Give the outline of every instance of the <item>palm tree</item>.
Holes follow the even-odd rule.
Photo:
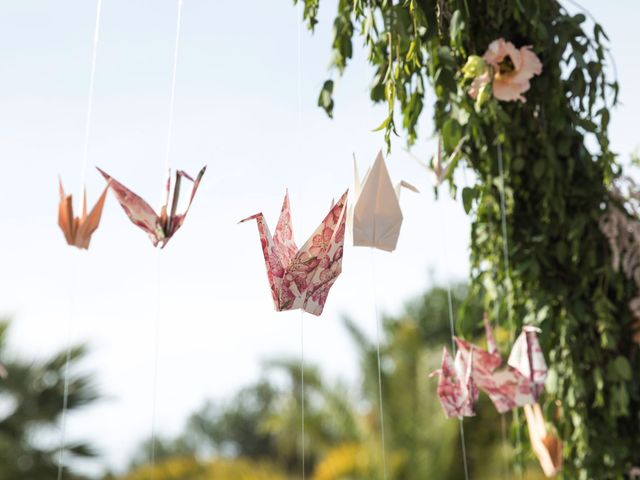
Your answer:
[[[304,454],[306,474],[312,473],[316,462],[336,445],[346,441],[359,442],[367,437],[360,417],[354,407],[357,399],[350,395],[348,388],[341,383],[329,384],[324,380],[316,367],[306,364],[304,368],[304,419],[305,431]],[[274,437],[280,461],[286,465],[289,472],[294,473],[300,472],[303,457],[302,426],[302,373],[299,360],[278,360],[267,363],[268,371],[278,373],[285,377],[285,386],[279,392],[270,410],[260,423],[260,429]]]
[[[47,359],[28,362],[8,352],[7,343],[8,321],[0,321],[0,358],[7,373],[6,377],[0,380],[0,403],[3,407],[0,417],[0,480],[40,480],[56,478],[60,448],[58,434],[63,412],[64,376],[67,352],[60,352]],[[67,410],[71,412],[89,404],[99,397],[89,376],[74,373],[74,366],[86,356],[86,347],[76,346],[69,350],[69,373]],[[91,458],[95,453],[88,443],[76,442],[65,446],[64,457],[72,462],[75,458]],[[83,478],[65,464],[63,468],[64,478],[74,480]]]

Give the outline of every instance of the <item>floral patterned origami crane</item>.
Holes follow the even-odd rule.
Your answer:
[[[498,369],[502,363],[502,359],[497,349],[490,324],[485,316],[485,326],[489,351],[484,350],[462,339],[454,338],[458,348],[454,362],[445,346],[441,368],[433,374],[439,375],[438,394],[446,416],[450,418],[455,417],[471,416],[475,414],[474,406],[480,390],[487,393],[499,412],[503,413],[516,407],[535,403],[543,389],[547,371],[547,366],[537,337],[538,329],[531,326],[524,326],[522,332],[514,344],[505,368]]]
[[[97,168],[109,183],[109,185],[123,209],[131,221],[146,232],[149,236],[154,246],[164,247],[170,239],[182,225],[207,167],[205,165],[199,172],[195,180],[182,170],[176,171],[173,177],[170,172],[166,184],[166,197],[158,215],[148,203],[105,172]],[[192,182],[191,194],[185,206],[179,207],[181,182],[183,178]]]
[[[78,217],[74,217],[72,195],[66,195],[60,179],[59,184],[60,199],[58,211],[58,223],[63,233],[68,244],[76,247],[80,249],[88,249],[92,235],[97,229],[99,225],[108,189],[107,185],[91,211],[87,216],[86,193],[86,189],[83,193],[82,214]]]
[[[244,219],[240,223],[256,219],[273,300],[277,311],[296,309],[301,309],[314,315],[321,315],[330,289],[341,272],[346,221],[347,191],[341,197],[305,244],[298,250],[293,237],[288,192],[285,197],[273,238],[262,213]]]

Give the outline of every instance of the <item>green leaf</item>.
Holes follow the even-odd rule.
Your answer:
[[[461,35],[464,29],[465,25],[464,20],[462,14],[460,10],[456,10],[453,14],[451,18],[449,29],[450,33],[450,37],[451,43],[454,48],[459,48],[461,45]]]
[[[462,136],[462,129],[460,125],[456,119],[449,117],[445,122],[442,128],[441,132],[443,143],[444,148],[446,152],[452,153],[458,144]]]
[[[473,200],[477,197],[477,193],[475,189],[467,187],[462,189],[462,197],[463,205],[465,213],[469,214],[472,208]]]
[[[536,160],[533,166],[533,175],[536,180],[540,180],[544,174],[546,166],[544,161],[541,159],[537,160]]]
[[[379,126],[372,130],[372,132],[374,132],[381,131],[388,128],[392,120],[393,116],[391,115],[390,115],[385,118],[385,119]]]
[[[333,95],[334,83],[331,79],[324,82],[318,100],[318,104],[327,114],[331,119],[333,116],[333,112],[334,104]]]
[[[622,356],[618,356],[614,361],[609,363],[607,371],[607,378],[612,381],[616,382],[621,381],[630,381],[632,377],[632,370],[630,365],[628,359]]]

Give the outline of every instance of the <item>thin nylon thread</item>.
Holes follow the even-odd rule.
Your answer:
[[[176,27],[172,73],[170,97],[168,130],[167,137],[166,149],[165,166],[164,171],[168,171],[170,164],[170,158],[173,135],[173,131],[176,89],[177,68],[179,55],[179,51],[181,31],[182,15],[182,10],[183,0],[178,0]]]
[[[502,145],[498,143],[497,151],[499,174],[501,179],[500,198],[501,222],[503,241],[503,248],[504,264],[506,279],[510,279],[509,251],[507,226],[506,221],[506,214],[505,189],[506,184],[504,173],[502,149]],[[510,282],[505,282],[505,292],[508,308],[507,314],[509,326],[510,341],[513,344],[515,336],[515,331],[513,323],[512,314],[513,307],[511,294],[508,290]],[[520,427],[520,418],[519,411],[516,407],[513,411],[514,422],[516,423],[516,435],[517,457],[521,454],[522,446]],[[519,472],[519,477],[523,478],[522,464],[520,465]]]
[[[157,309],[155,321],[153,364],[152,399],[151,442],[151,450],[150,454],[152,467],[156,461],[156,454],[157,432],[156,433],[159,374],[160,340],[161,293],[160,262],[160,250],[157,250]],[[175,104],[176,81],[181,31],[183,0],[177,0],[177,7],[176,30],[175,38],[169,106],[169,115],[167,132],[166,151],[164,162],[164,172],[169,171],[173,131]]]
[[[377,351],[378,385],[379,407],[381,443],[384,479],[387,480],[386,446],[385,441],[384,418],[383,395],[382,384],[381,361],[380,345],[381,341],[380,326],[379,311],[378,313],[376,270],[375,265],[375,249],[371,247],[372,286],[375,326],[376,324],[376,345]]]
[[[500,413],[500,432],[502,439],[502,445],[504,460],[504,478],[510,478],[508,454],[507,456],[509,443],[507,436],[507,425],[505,417],[506,413]],[[498,319],[500,312],[500,306],[496,303],[494,310],[494,327],[499,327]],[[493,238],[494,230],[493,223],[489,223],[489,236]],[[497,279],[498,271],[495,262],[493,265],[493,277]],[[463,172],[466,172],[466,167],[463,167]],[[466,174],[465,176],[465,186],[466,184]]]
[[[97,0],[96,17],[93,40],[90,76],[88,100],[87,107],[85,124],[84,141],[82,161],[82,173],[81,178],[82,184],[81,186],[84,190],[88,165],[89,149],[91,127],[93,108],[93,103],[95,80],[97,57],[97,50],[99,41],[100,25],[102,6],[102,0]]]
[[[301,382],[301,420],[302,442],[302,479],[306,480],[306,469],[305,465],[306,449],[305,422],[305,390],[304,367],[304,310],[301,310],[300,323],[300,360]],[[302,26],[303,18],[302,1],[299,0],[296,14],[297,26],[297,74],[296,78],[297,84],[297,109],[298,129],[301,129],[302,119]],[[298,146],[300,143],[300,136],[298,133]]]
[[[154,328],[153,362],[152,385],[151,438],[151,450],[150,455],[151,465],[155,467],[156,457],[156,448],[157,434],[156,430],[157,410],[157,395],[159,380],[159,362],[160,340],[160,326],[161,304],[161,284],[160,277],[161,265],[160,267],[161,259],[159,248],[156,253],[156,271],[157,293],[156,312]]]
[[[60,445],[58,455],[58,463],[57,480],[62,480],[63,474],[63,468],[64,454],[66,445],[67,423],[68,402],[70,382],[69,377],[69,371],[71,356],[71,336],[75,305],[75,292],[77,280],[77,256],[78,252],[71,251],[72,258],[71,263],[69,311],[67,323],[67,328],[66,337],[67,345],[64,370],[63,375],[63,402],[61,416],[61,432]]]
[[[74,255],[72,262],[72,268],[70,296],[70,307],[67,336],[67,348],[63,376],[63,402],[61,416],[61,443],[58,458],[58,466],[57,479],[61,480],[63,475],[63,465],[64,453],[66,442],[66,428],[69,392],[69,368],[71,357],[71,333],[73,318],[73,311],[75,302],[76,264],[76,256]],[[92,48],[89,89],[86,115],[85,120],[85,127],[82,158],[81,179],[81,187],[80,191],[84,191],[85,187],[88,158],[90,134],[92,115],[96,65],[100,26],[100,22],[102,7],[102,0],[97,0],[96,15]]]
[[[300,321],[300,361],[301,383],[301,420],[302,442],[302,476],[303,480],[306,478],[305,457],[306,444],[305,427],[305,387],[304,372],[305,368],[304,361],[304,310],[301,310]]]
[[[449,319],[451,336],[451,344],[454,358],[456,354],[455,338],[455,332],[451,284],[450,277],[447,277],[446,286],[447,284],[447,298]],[[466,448],[466,444],[464,430],[464,423],[463,418],[459,418],[461,445],[463,457],[463,463],[465,478],[465,480],[469,480],[468,464]],[[443,230],[442,242],[443,256],[446,265],[449,265],[447,243],[448,245],[448,224],[444,219],[442,213],[442,209],[439,210],[440,220]]]

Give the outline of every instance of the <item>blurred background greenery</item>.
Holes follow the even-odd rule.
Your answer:
[[[150,465],[151,447],[150,439],[133,452],[127,471],[102,475],[101,480],[187,480],[220,479],[287,480],[301,477],[302,456],[301,425],[301,376],[299,359],[275,359],[265,363],[262,378],[225,400],[208,400],[190,416],[179,436],[156,438],[154,465]],[[407,304],[400,315],[382,317],[381,365],[388,478],[393,480],[464,479],[459,421],[445,419],[436,395],[436,380],[427,374],[439,367],[443,345],[450,345],[447,289],[435,286]],[[343,321],[360,359],[361,377],[358,385],[349,385],[339,379],[327,379],[315,365],[304,365],[305,438],[304,449],[306,477],[313,480],[375,480],[383,478],[382,452],[379,420],[377,346],[347,317]],[[0,358],[9,375],[0,384],[0,480],[35,480],[56,478],[59,434],[63,404],[65,351],[39,362],[27,362],[8,348],[6,340],[9,321],[0,323]],[[501,417],[485,396],[481,396],[477,416],[463,422],[470,477],[477,480],[503,478],[515,468],[510,416]],[[468,338],[480,339],[482,311],[480,300],[468,297],[466,285],[457,285],[451,290],[458,331]],[[87,350],[80,345],[71,350],[69,414],[99,398],[90,375],[75,373]],[[64,479],[88,479],[74,470],[77,459],[99,455],[88,442],[69,445],[65,454]],[[529,448],[525,445],[525,479],[544,478]]]

